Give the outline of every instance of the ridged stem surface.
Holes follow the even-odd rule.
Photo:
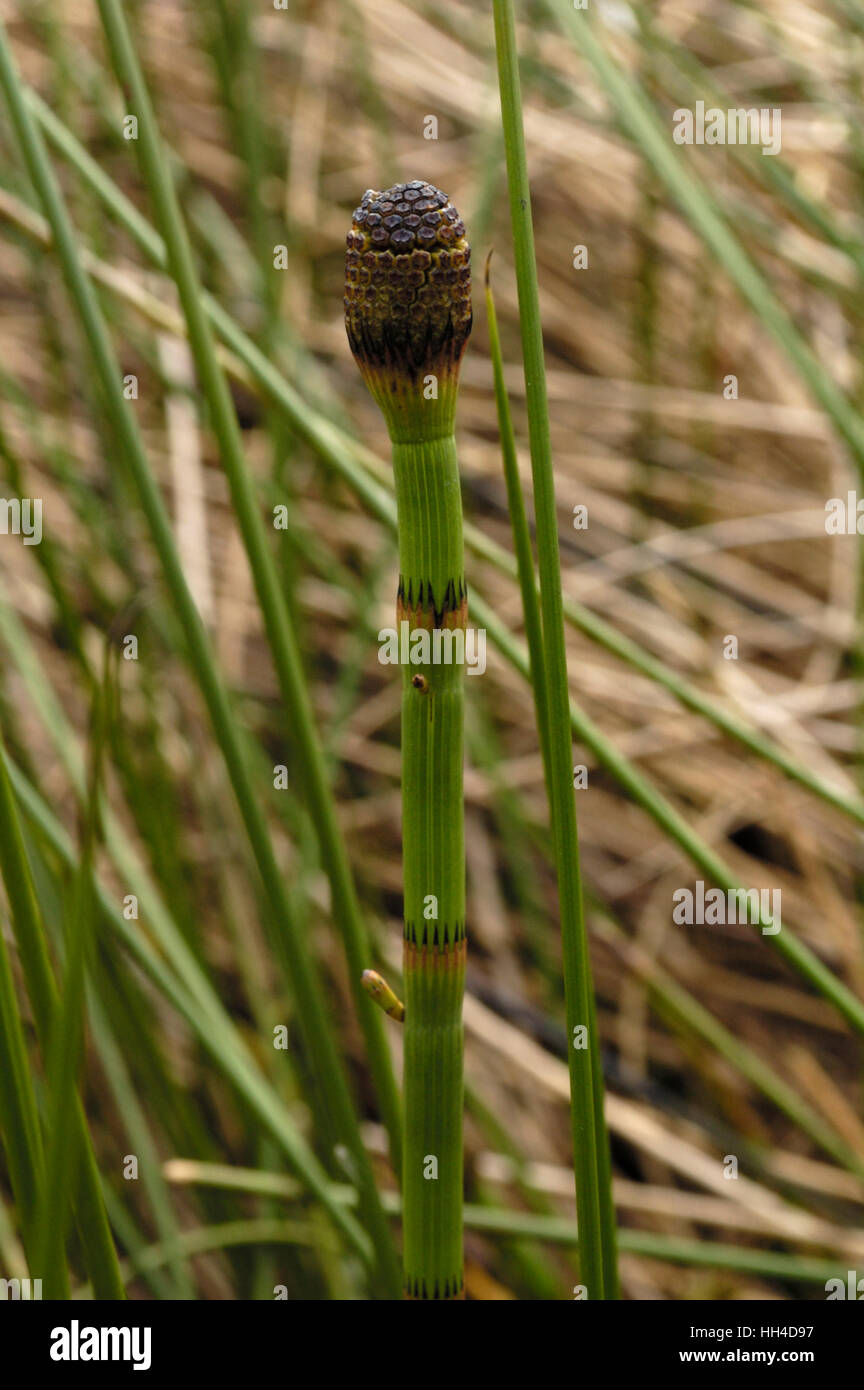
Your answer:
[[[463,1062],[462,1004],[465,970],[465,898],[463,772],[464,637],[467,615],[463,551],[461,498],[454,439],[451,435],[430,441],[393,443],[393,455],[399,522],[400,575],[396,630],[412,633],[410,653],[422,659],[403,664],[402,707],[405,1015],[404,1040],[403,1259],[406,1297],[417,1299],[453,1299],[463,1297],[462,1244],[463,1161],[462,1156]]]

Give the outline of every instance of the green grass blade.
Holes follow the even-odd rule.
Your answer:
[[[171,915],[157,887],[145,869],[117,819],[108,810],[105,817],[106,844],[120,876],[137,898],[147,904],[147,924],[156,944],[156,950],[138,924],[129,923],[101,884],[97,884],[97,901],[105,940],[125,949],[194,1032],[255,1115],[276,1140],[296,1173],[325,1207],[351,1245],[368,1262],[370,1255],[368,1240],[352,1216],[346,1223],[344,1210],[329,1200],[330,1183],[309,1149],[278,1095],[261,1075],[233,1023]],[[40,719],[79,795],[84,788],[84,763],[67,717],[42,669],[29,637],[12,610],[0,601],[0,630],[26,686],[31,707]],[[70,840],[37,791],[11,762],[8,770],[14,793],[28,819],[68,870],[74,872],[78,860]],[[48,995],[57,1007],[50,975]]]
[[[620,1248],[626,1252],[672,1263],[722,1270],[737,1270],[813,1287],[824,1296],[826,1280],[837,1276],[837,1260],[796,1255],[728,1244],[671,1238],[649,1232],[622,1230]],[[157,1244],[139,1253],[139,1264],[148,1270],[162,1267],[173,1258],[243,1245],[308,1243],[315,1235],[306,1224],[281,1218],[252,1218],[214,1227],[199,1228],[183,1233],[175,1245]],[[579,1246],[578,1224],[565,1218],[524,1213],[469,1204],[465,1209],[465,1228],[491,1236],[530,1238],[578,1250]],[[85,1292],[76,1290],[75,1297],[83,1297]]]
[[[772,188],[794,216],[809,224],[818,235],[849,257],[860,274],[864,276],[864,245],[852,235],[847,235],[826,206],[808,193],[786,161],[779,155],[764,159],[751,146],[735,144],[727,147],[730,154],[744,169],[756,177],[755,167],[758,160],[758,179]],[[680,98],[679,84],[681,75],[686,76],[692,100],[702,99],[724,109],[732,109],[737,105],[731,94],[706,66],[654,24],[652,28],[652,42],[657,50],[666,56],[674,71],[668,79],[658,63],[665,89],[676,88],[676,104]]]
[[[136,1091],[123,1054],[114,1036],[103,1007],[95,990],[91,994],[88,1008],[94,1044],[132,1151],[140,1160],[141,1182],[148,1196],[158,1234],[162,1240],[176,1240],[180,1229],[167,1186],[162,1178],[158,1152],[142,1102]],[[180,1259],[172,1261],[171,1280],[167,1296],[174,1299],[191,1300],[195,1298],[195,1286],[191,1271]]]
[[[3,26],[0,24],[0,79],[27,167],[51,225],[67,285],[87,339],[112,425],[133,477],[188,644],[193,666],[201,686],[255,855],[280,929],[273,943],[284,953],[295,991],[308,1064],[317,1079],[310,1096],[319,1112],[323,1133],[342,1139],[356,1158],[386,1288],[398,1288],[398,1269],[389,1233],[384,1227],[367,1157],[360,1141],[356,1117],[317,978],[304,942],[296,934],[288,900],[264,818],[247,773],[242,744],[228,700],[216,670],[208,640],[177,555],[170,525],[132,414],[122,395],[122,374],[110,344],[100,310],[84,270],[63,200],[37,129],[28,110]]]
[[[141,128],[137,145],[146,182],[167,249],[169,269],[175,280],[202,389],[206,397],[264,620],[274,664],[303,775],[303,789],[319,838],[322,857],[331,885],[335,915],[343,940],[357,1010],[397,1172],[401,1138],[400,1107],[389,1049],[381,1018],[362,992],[359,981],[370,959],[369,943],[328,780],[297,640],[268,543],[255,488],[246,463],[235,406],[217,356],[187,233],[163,151],[150,99],[121,6],[114,0],[99,0],[99,9],[117,75],[132,98]],[[367,1164],[362,1147],[349,1129],[347,1111],[342,1117],[342,1142],[348,1143],[359,1166]],[[370,1212],[385,1243],[389,1238],[382,1218],[374,1210],[374,1181],[368,1172]]]
[[[155,886],[112,837],[109,822],[106,838],[120,869],[133,891],[148,901],[148,913],[160,950],[155,950],[137,924],[128,923],[107,890],[97,882],[96,895],[101,927],[107,941],[120,943],[190,1027],[257,1116],[263,1127],[272,1134],[300,1179],[323,1205],[352,1248],[368,1263],[372,1257],[371,1243],[362,1228],[330,1195],[331,1184],[325,1172],[309,1148],[279,1096],[258,1069],[223,1005],[203,975],[160,899]],[[29,820],[67,866],[73,870],[78,860],[68,836],[37,791],[8,759],[5,765],[18,802]]]
[[[486,300],[490,350],[493,368],[502,457],[530,660],[530,672],[538,731],[541,744],[548,801],[552,805],[554,773],[549,737],[547,667],[543,642],[543,627],[526,510],[519,477],[515,437],[505,382],[497,319],[487,263]],[[604,1242],[604,1261],[608,1279],[613,1278],[617,1260],[614,1206],[612,1192],[611,1160],[605,1122],[602,1062],[593,989],[589,993],[588,1037],[594,1081],[593,1100],[598,1150],[598,1180],[601,1208],[608,1215],[601,1234]]]
[[[717,203],[702,183],[685,165],[634,74],[624,72],[605,47],[599,31],[603,28],[590,11],[584,13],[547,1],[548,10],[585,55],[630,136],[757,317],[782,348],[808,389],[830,418],[840,438],[847,444],[859,471],[864,477],[864,421],[799,333],[792,320],[732,230]]]
[[[663,685],[683,703],[779,768],[790,778],[855,820],[864,822],[864,809],[859,802],[823,782],[779,747],[741,722],[657,659],[587,609],[566,598],[565,614],[570,622],[621,659]],[[331,466],[352,488],[371,512],[393,531],[397,528],[394,498],[380,482],[378,468],[369,473],[370,456],[309,410],[281,375],[217,306],[212,306],[211,316],[226,344],[242,359],[263,391],[279,403],[297,429],[328,465]],[[574,712],[574,730],[622,784],[698,866],[712,876],[712,881],[738,887],[733,876],[725,866],[721,880],[713,880],[713,869],[722,863],[701,838],[592,724],[586,724],[582,715]],[[164,266],[165,259],[160,240],[63,127],[43,111],[34,93],[29,98],[58,146],[136,238],[156,263]],[[516,561],[469,524],[465,524],[466,545],[502,571],[516,576]],[[510,662],[528,678],[530,667],[527,659],[520,659],[518,644],[500,623],[489,624],[489,636]],[[864,1025],[864,1016],[857,1002],[840,983],[836,1004],[859,1032]]]
[[[9,955],[4,932],[0,930],[0,1124],[10,1177],[31,1278],[45,1278],[38,1258],[38,1217],[45,1193],[45,1163],[34,1089]],[[2,769],[2,749],[0,745],[0,866],[14,921],[19,880],[24,866],[16,851],[23,849],[14,801],[8,781]],[[69,1282],[64,1259],[60,1259],[56,1272],[58,1281]]]
[[[598,908],[602,919],[601,932],[609,934],[623,958],[644,983],[653,1001],[656,1012],[678,1033],[696,1037],[728,1062],[827,1154],[853,1174],[864,1177],[864,1157],[848,1144],[824,1118],[814,1110],[782,1076],[761,1056],[724,1026],[707,1008],[665,970],[602,909]]]
[[[59,999],[46,947],[44,933],[6,767],[5,756],[0,749],[0,800],[3,810],[3,828],[0,834],[0,863],[10,898],[14,929],[43,1056],[47,1058],[59,1007]],[[81,1146],[82,1155],[78,1205],[81,1238],[89,1272],[100,1297],[119,1300],[125,1297],[114,1243],[106,1215],[99,1174],[81,1105],[76,1101],[73,1119],[73,1141]]]
[[[62,1270],[68,1219],[73,1206],[81,1159],[81,1133],[75,1123],[78,1100],[78,1072],[83,1052],[86,978],[90,958],[94,912],[92,881],[94,856],[99,838],[99,806],[110,694],[110,650],[106,652],[104,682],[94,688],[91,718],[89,775],[83,815],[82,844],[71,893],[71,907],[65,941],[66,962],[60,1002],[51,1032],[48,1069],[50,1102],[48,1112],[48,1142],[46,1158],[46,1195],[40,1211],[39,1234],[40,1268],[45,1270],[45,1297],[63,1297],[65,1280],[58,1279],[56,1272]]]
[[[661,1013],[700,1037],[728,1059],[824,1150],[854,1173],[864,1174],[864,1162],[764,1061],[727,1031],[708,1011],[651,961],[646,980]],[[527,519],[519,478],[516,449],[504,377],[496,315],[487,267],[487,316],[506,485],[520,579],[532,684],[538,709],[543,707],[542,633]],[[548,766],[543,723],[537,720],[544,743],[544,763]]]
[[[795,1255],[749,1247],[668,1237],[652,1232],[622,1229],[619,1234],[620,1250],[676,1263],[697,1265],[704,1268],[737,1269],[804,1284],[821,1284],[837,1274],[837,1260]],[[577,1223],[567,1218],[469,1203],[464,1207],[465,1228],[486,1234],[532,1239],[577,1249],[579,1240]],[[296,1195],[281,1175],[252,1169],[234,1169],[221,1165],[172,1160],[167,1169],[173,1181],[223,1187],[261,1197],[267,1195],[291,1202]],[[278,1241],[283,1228],[285,1242],[291,1242],[297,1223],[258,1217],[247,1225],[232,1222],[223,1231],[227,1242],[271,1238]],[[168,1249],[154,1245],[146,1260],[165,1264],[170,1257]],[[398,1216],[400,1203],[395,1194],[387,1195],[387,1211]],[[339,1200],[349,1203],[355,1199],[350,1189],[335,1188]],[[202,1232],[191,1233],[194,1243],[207,1239]]]
[[[569,715],[571,730],[592,752],[613,777],[712,882],[726,891],[739,891],[741,886],[722,857],[712,849],[652,783],[617,748],[572,700]],[[864,1035],[864,1004],[819,959],[807,946],[796,938],[784,923],[779,933],[762,936],[815,990],[831,1003],[856,1032]],[[529,680],[530,676],[530,659],[526,650],[500,621],[494,611],[474,593],[472,600],[476,614],[504,657]],[[756,913],[756,919],[748,924],[761,935],[763,926],[772,926]]]
[[[395,531],[396,521],[395,505],[385,483],[387,468],[310,408],[292,386],[215,301],[202,296],[213,327],[249,374],[243,379],[260,389],[284,414],[297,433],[347,482],[371,511]],[[667,689],[681,704],[695,712],[816,796],[864,826],[864,802],[823,781],[803,762],[797,761],[775,742],[709,696],[585,606],[565,596],[565,620],[615,656]],[[137,210],[34,92],[28,89],[27,98],[48,137],[157,266],[168,267],[164,243]],[[504,549],[470,523],[464,525],[465,546],[506,574],[517,578],[517,562]]]
[[[579,1225],[581,1277],[591,1299],[617,1298],[614,1212],[608,1175],[608,1142],[603,1117],[603,1075],[596,1063],[599,1055],[589,953],[583,913],[572,767],[568,683],[556,508],[530,200],[512,0],[496,0],[493,6],[501,104],[514,246],[536,516],[543,646],[547,700],[542,716],[546,724],[551,818],[556,850],[563,950],[574,1157]],[[576,1045],[586,1029],[590,1046]]]
[[[530,678],[548,795],[551,799],[551,773],[547,721],[544,714],[547,704],[546,668],[543,653],[542,625],[534,560],[518,465],[516,445],[508,394],[506,389],[497,318],[490,276],[491,252],[486,268],[486,311],[502,459],[526,635],[530,659]]]

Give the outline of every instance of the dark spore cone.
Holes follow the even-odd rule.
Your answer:
[[[463,223],[445,193],[417,179],[379,192],[368,190],[353,215],[352,227],[347,237],[345,304],[346,327],[351,348],[371,389],[387,412],[380,393],[403,390],[406,385],[417,386],[428,373],[455,379],[472,324],[470,254]]]

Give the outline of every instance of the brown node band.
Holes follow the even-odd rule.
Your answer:
[[[413,580],[406,582],[400,574],[397,592],[397,623],[407,619],[412,627],[433,628],[458,628],[467,626],[468,614],[467,584],[463,578],[448,580],[439,606],[431,582],[422,580],[416,586]]]
[[[467,938],[463,938],[457,942],[441,946],[419,945],[406,938],[403,944],[403,969],[408,972],[417,969],[432,971],[447,971],[464,969],[467,958]]]

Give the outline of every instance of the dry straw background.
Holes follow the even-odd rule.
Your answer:
[[[637,149],[581,51],[538,3],[519,6],[525,110],[545,332],[565,590],[849,797],[856,796],[856,540],[825,535],[825,501],[856,485],[849,456],[778,344],[741,299]],[[466,517],[511,551],[480,282],[489,249],[524,479],[530,472],[489,7],[456,1],[322,0],[273,6],[148,0],[128,8],[207,287],[317,410],[385,459],[388,441],[347,350],[341,308],[344,231],[363,190],[421,176],[446,190],[463,214],[475,254],[475,327],[463,373],[459,433]],[[113,455],[81,339],[3,112],[0,181],[0,490],[44,498],[45,547],[0,538],[0,713],[9,750],[72,833],[77,821],[69,764],[87,741],[87,666],[112,623],[139,635],[139,662],[122,664],[122,710],[111,748],[108,800],[261,1067],[305,1125],[302,1085],[267,1036],[292,1010],[261,930],[261,899],[228,788],[135,501]],[[577,740],[590,785],[577,795],[621,1228],[699,1247],[701,1256],[622,1253],[622,1291],[627,1299],[824,1298],[824,1266],[864,1269],[864,1188],[746,1079],[729,1056],[664,1011],[654,987],[679,986],[786,1082],[825,1127],[862,1155],[861,1046],[843,1020],[747,928],[673,926],[672,893],[704,876]],[[468,682],[468,1198],[573,1218],[560,952],[542,773],[529,685],[490,647],[487,673]],[[170,509],[186,573],[257,751],[250,754],[291,894],[314,943],[375,1153],[382,1143],[347,980],[301,791],[273,793],[271,766],[294,761],[247,566],[168,279],[156,272],[66,162],[55,160],[83,246],[89,251],[124,372],[138,377],[137,419]],[[377,661],[377,630],[391,622],[396,570],[394,539],[245,379],[234,380],[246,451],[266,509],[286,503],[290,527],[271,536],[297,622],[350,856],[381,960],[398,976],[400,921],[399,683]],[[781,888],[784,921],[859,995],[862,988],[861,829],[573,628],[568,629],[571,693],[581,707],[749,887]],[[604,45],[647,88],[671,144],[672,111],[711,97],[698,65],[739,105],[782,107],[782,162],[796,189],[861,248],[860,17],[835,0],[629,4],[598,4]],[[183,1183],[179,1159],[277,1171],[282,1165],[212,1058],[120,946],[101,950],[97,973],[104,1017],[89,1035],[84,1097],[126,1252],[207,1223],[279,1213],[278,1202]],[[862,398],[860,267],[771,185],[760,152],[703,147],[677,154],[704,179],[788,312],[853,404]],[[0,4],[23,74],[127,197],[151,216],[92,3],[26,5]],[[351,1274],[321,1276],[308,1252],[257,1245],[194,1257],[188,1268],[198,1298],[252,1298],[283,1281],[296,1297],[352,1296]],[[467,1289],[475,1299],[567,1297],[575,1276],[567,1248],[467,1233]],[[521,635],[519,590],[491,564],[470,554],[469,581]],[[168,1215],[154,1216],[153,1191],[122,1181],[122,1160],[146,1135],[155,1167],[166,1163]],[[788,1255],[799,1277],[713,1263],[715,1246]],[[107,851],[99,871],[117,902],[130,888]],[[15,1235],[0,1222],[0,1264],[15,1266]],[[132,1296],[172,1296],[139,1273]],[[726,375],[738,377],[739,399],[723,399]],[[573,269],[574,246],[587,246],[588,269]],[[724,1178],[724,1156],[737,1155],[740,1177]],[[287,246],[287,270],[273,269],[274,246]],[[576,505],[588,507],[588,529],[572,527]],[[438,140],[422,138],[427,115],[438,118]],[[738,660],[722,655],[728,634],[738,638]],[[152,930],[143,898],[137,931]]]

